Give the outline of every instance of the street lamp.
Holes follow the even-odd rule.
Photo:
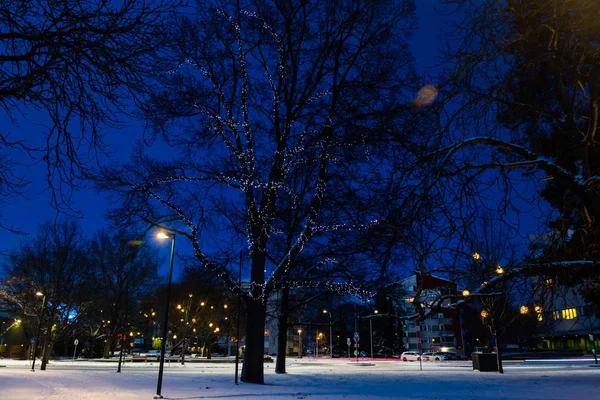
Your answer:
[[[329,341],[330,353],[330,357],[333,358],[333,344],[332,325],[332,317],[331,312],[327,310],[323,310],[323,313],[325,313],[329,314],[329,324],[330,332]]]
[[[300,329],[298,329],[299,341],[299,356],[301,359],[303,354],[302,343],[302,330]]]
[[[372,322],[372,318],[373,317],[369,318],[370,326],[370,335],[371,359],[373,359],[373,337]],[[374,310],[374,314],[378,314],[378,310]]]
[[[170,305],[171,289],[175,243],[175,234],[171,232],[166,232],[162,231],[157,234],[158,239],[172,239],[168,280],[167,292],[167,296],[162,336],[161,351],[157,388],[157,392],[154,398],[157,399],[162,399],[163,397],[161,394],[164,363],[166,344],[168,329],[168,318]]]
[[[324,334],[317,332],[315,344],[315,359],[319,358],[318,357],[318,341],[320,337]]]
[[[31,371],[34,372],[35,370],[35,364],[37,349],[39,342],[40,335],[43,316],[45,308],[45,300],[46,300],[45,296],[46,295],[39,291],[34,294],[38,297],[43,297],[42,304],[41,312],[40,313],[37,331],[36,335],[36,339],[34,345],[33,352],[33,356],[32,367]]]

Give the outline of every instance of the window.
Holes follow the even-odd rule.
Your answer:
[[[568,320],[573,319],[577,317],[577,312],[575,308],[571,308],[567,309],[563,309],[562,312],[562,316],[563,318]]]
[[[545,284],[547,288],[548,287],[552,286],[553,282],[554,281],[550,278],[549,278],[545,280]]]
[[[543,321],[543,317],[542,313],[538,313],[537,316],[537,320],[539,321]]]
[[[560,314],[559,311],[554,311],[552,312],[553,318],[554,320],[558,320],[560,318]]]
[[[579,309],[580,314],[586,317],[590,317],[593,316],[593,309],[591,305],[587,305],[580,307],[580,311]]]

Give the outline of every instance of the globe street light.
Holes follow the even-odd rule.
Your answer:
[[[33,350],[33,356],[32,367],[31,372],[35,371],[35,365],[37,349],[39,342],[40,335],[43,316],[45,308],[45,300],[46,300],[45,296],[46,295],[39,291],[35,293],[37,297],[43,296],[42,305],[42,306],[39,318],[39,320],[36,337]]]
[[[323,313],[325,313],[329,314],[329,322],[330,334],[329,339],[330,355],[332,359],[333,357],[333,344],[332,325],[332,317],[331,312],[327,310],[323,310]]]
[[[173,264],[175,244],[175,234],[171,232],[166,232],[162,231],[157,234],[158,239],[172,239],[168,280],[167,293],[167,297],[165,309],[164,323],[163,327],[161,347],[161,352],[157,388],[157,392],[154,398],[157,399],[162,399],[163,397],[161,394],[164,363],[166,345],[166,341],[168,330],[168,319],[170,304]]]

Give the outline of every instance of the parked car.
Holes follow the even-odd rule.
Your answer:
[[[449,358],[445,352],[435,352],[430,355],[431,362],[432,361],[444,361],[449,360]]]
[[[443,353],[447,358],[449,360],[466,360],[469,358],[459,353],[453,352],[443,352]]]
[[[423,360],[426,361],[444,361],[448,359],[445,355],[445,353],[439,352],[426,352],[424,353],[423,354]]]
[[[400,357],[401,360],[406,362],[407,361],[429,361],[429,357],[424,355],[422,355],[417,351],[406,351],[408,352],[403,352]]]

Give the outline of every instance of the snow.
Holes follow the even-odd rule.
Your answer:
[[[559,400],[570,399],[600,399],[600,368],[592,368],[589,362],[568,364],[537,364],[505,362],[505,374],[473,371],[470,362],[423,363],[423,371],[419,371],[419,363],[376,360],[361,366],[342,359],[301,359],[288,358],[287,374],[274,374],[274,364],[265,364],[265,385],[242,383],[234,385],[234,365],[221,363],[189,363],[184,366],[174,363],[165,366],[162,394],[165,398],[183,400],[212,399],[290,399],[294,400],[335,399],[355,400],[370,399],[435,399],[439,400],[470,399],[494,400],[521,399]],[[124,364],[121,374],[116,372],[116,363],[53,361],[46,371],[30,372],[30,364],[24,361],[0,360],[0,390],[0,398],[14,400],[88,400],[105,398],[118,399],[152,399],[156,391],[158,365],[154,363]]]

